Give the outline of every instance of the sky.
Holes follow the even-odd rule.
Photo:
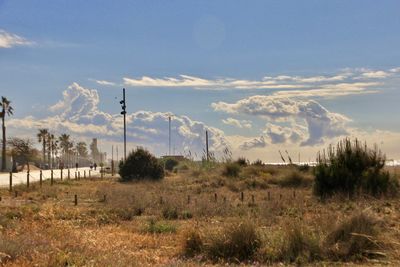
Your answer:
[[[67,133],[77,142],[98,138],[102,150],[111,154],[111,146],[122,148],[122,117],[119,103],[123,88],[127,88],[128,148],[143,146],[159,156],[168,153],[168,116],[172,116],[172,148],[174,153],[200,157],[204,148],[206,129],[210,134],[210,146],[216,155],[222,155],[227,147],[235,157],[242,156],[272,162],[280,162],[279,150],[288,152],[292,157],[303,161],[315,159],[317,152],[345,137],[358,138],[371,144],[377,143],[389,159],[400,159],[400,125],[397,118],[400,113],[400,49],[400,2],[396,0],[298,1],[110,1],[40,0],[36,1],[0,0],[0,94],[12,101],[15,112],[6,122],[8,135],[34,139],[38,128],[45,127],[56,134]]]

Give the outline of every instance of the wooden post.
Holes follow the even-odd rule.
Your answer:
[[[214,193],[214,199],[216,203],[217,201],[217,193]]]
[[[244,192],[241,192],[241,200],[243,203],[244,199]]]
[[[86,179],[86,170],[84,170],[84,179]]]
[[[91,178],[91,170],[89,170],[89,178]]]
[[[297,191],[293,190],[293,198],[296,198],[296,192]]]
[[[102,166],[100,170],[101,176],[102,180],[104,176],[104,174],[103,167]]]
[[[270,192],[268,190],[268,200],[270,200]]]
[[[29,177],[30,173],[29,175],[29,171],[27,171],[27,188],[29,188],[29,181],[30,183]]]
[[[78,180],[80,180],[80,171],[78,171]]]
[[[9,190],[11,193],[12,189],[12,172],[10,172],[9,177]]]
[[[68,169],[67,173],[68,181],[70,178],[70,169]]]
[[[75,180],[77,180],[77,173],[76,170],[74,176],[75,174]]]
[[[63,169],[61,169],[60,172],[60,179],[62,182],[63,178]]]
[[[53,170],[51,170],[51,187],[53,185],[54,181]]]
[[[78,198],[76,194],[74,196],[74,205],[77,206],[78,204]]]
[[[42,180],[43,178],[42,177],[43,173],[42,175],[42,170],[40,170],[39,179],[39,183],[41,188],[42,186]]]
[[[280,201],[282,198],[282,194],[280,194]]]
[[[106,194],[104,194],[103,198],[103,202],[106,202]]]

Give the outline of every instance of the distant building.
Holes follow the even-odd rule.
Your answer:
[[[185,160],[185,157],[181,155],[166,155],[161,157],[164,159],[171,158],[177,160],[177,161],[181,161]]]

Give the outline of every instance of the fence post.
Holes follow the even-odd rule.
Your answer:
[[[51,170],[51,187],[53,185],[54,181],[53,182],[54,179],[53,174],[53,170]]]
[[[102,180],[104,176],[103,168],[100,169],[101,175]]]
[[[91,170],[89,170],[89,178],[91,178]]]
[[[63,178],[63,169],[61,169],[60,172],[60,179],[62,182]]]
[[[77,180],[77,172],[75,171],[74,177],[75,175],[75,180]]]
[[[70,178],[70,169],[68,168],[67,176],[68,174],[68,181]]]
[[[241,200],[243,203],[244,199],[244,192],[241,192]]]
[[[293,198],[296,198],[296,192],[297,191],[293,190]]]
[[[86,170],[84,170],[84,179],[86,179]]]
[[[78,171],[78,180],[80,180],[80,171]]]
[[[42,170],[40,170],[39,179],[40,187],[42,187],[42,177],[43,173],[42,175]]]
[[[10,172],[9,177],[9,190],[11,193],[12,189],[12,172]]]
[[[218,199],[217,194],[218,193],[214,193],[214,199],[216,203],[217,201],[217,197]]]
[[[27,188],[29,188],[29,181],[30,183],[29,178],[29,171],[27,171]]]
[[[268,200],[270,200],[270,192],[268,190]]]
[[[77,206],[78,202],[78,198],[76,194],[74,196],[74,205]]]

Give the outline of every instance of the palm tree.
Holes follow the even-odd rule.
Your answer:
[[[44,163],[46,163],[46,150],[47,138],[49,134],[48,130],[46,129],[39,129],[39,133],[37,135],[39,144],[40,143],[42,143],[43,162]]]
[[[75,147],[77,152],[80,157],[85,158],[89,155],[88,154],[87,146],[85,142],[78,142]]]
[[[51,169],[52,167],[53,169],[53,162],[52,160],[53,150],[55,138],[54,134],[49,133],[48,136],[47,141],[47,145],[48,153],[47,151],[48,161]]]
[[[59,146],[63,152],[64,158],[69,154],[70,150],[73,146],[73,144],[70,140],[70,135],[66,134],[62,134],[59,138],[59,142],[60,142]]]
[[[12,103],[6,97],[2,96],[1,99],[0,106],[2,109],[0,115],[2,119],[2,166],[2,171],[5,171],[6,167],[6,134],[5,119],[6,115],[11,116],[13,113],[13,108],[10,104]]]

